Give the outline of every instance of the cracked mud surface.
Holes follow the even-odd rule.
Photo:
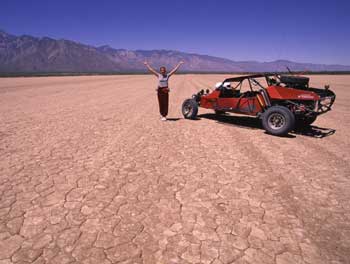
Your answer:
[[[210,111],[200,110],[201,118],[196,121],[183,120],[180,109],[183,100],[200,88],[212,85],[224,77],[216,75],[177,75],[171,79],[170,116],[174,121],[163,122],[159,121],[155,89],[156,80],[150,76],[63,77],[0,79],[0,263],[203,263],[207,264],[236,263],[350,263],[350,142],[349,131],[350,115],[349,76],[312,76],[312,85],[321,86],[328,82],[337,94],[337,100],[333,111],[319,118],[311,131],[292,133],[290,137],[281,138],[266,135],[257,120],[244,117],[225,117],[216,120]],[[320,138],[315,137],[330,129],[336,130],[335,134]]]

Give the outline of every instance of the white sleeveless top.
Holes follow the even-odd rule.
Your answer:
[[[167,87],[168,87],[168,81],[170,76],[168,75],[170,74],[167,74],[164,76],[161,74],[158,75],[159,82],[158,87],[162,88]]]

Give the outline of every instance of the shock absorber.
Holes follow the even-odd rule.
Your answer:
[[[271,105],[271,103],[268,96],[267,92],[263,89],[259,90],[259,91],[263,98],[265,102],[265,105],[270,107]]]
[[[263,96],[260,94],[256,94],[256,97],[260,105],[264,110],[265,106],[263,102],[263,98],[259,98]]]

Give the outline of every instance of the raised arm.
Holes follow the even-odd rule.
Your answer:
[[[148,70],[154,74],[154,75],[158,76],[160,74],[150,66],[146,60],[144,63],[144,64],[148,69]]]
[[[173,75],[179,68],[182,64],[184,64],[183,60],[182,62],[181,60],[176,67],[169,73],[169,76]]]

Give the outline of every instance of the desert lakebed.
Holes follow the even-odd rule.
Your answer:
[[[191,121],[182,119],[181,108],[182,101],[201,88],[211,87],[226,76],[219,75],[178,75],[171,78],[170,109],[170,121],[160,122],[155,88],[157,79],[149,75],[117,76],[12,78],[0,78],[0,263],[159,263],[350,263],[350,105],[350,75],[311,76],[311,85],[317,88],[329,83],[337,95],[333,110],[318,119],[311,130],[293,133],[288,137],[275,137],[266,134],[257,119],[233,116],[216,119],[211,111],[200,109],[199,120]]]

